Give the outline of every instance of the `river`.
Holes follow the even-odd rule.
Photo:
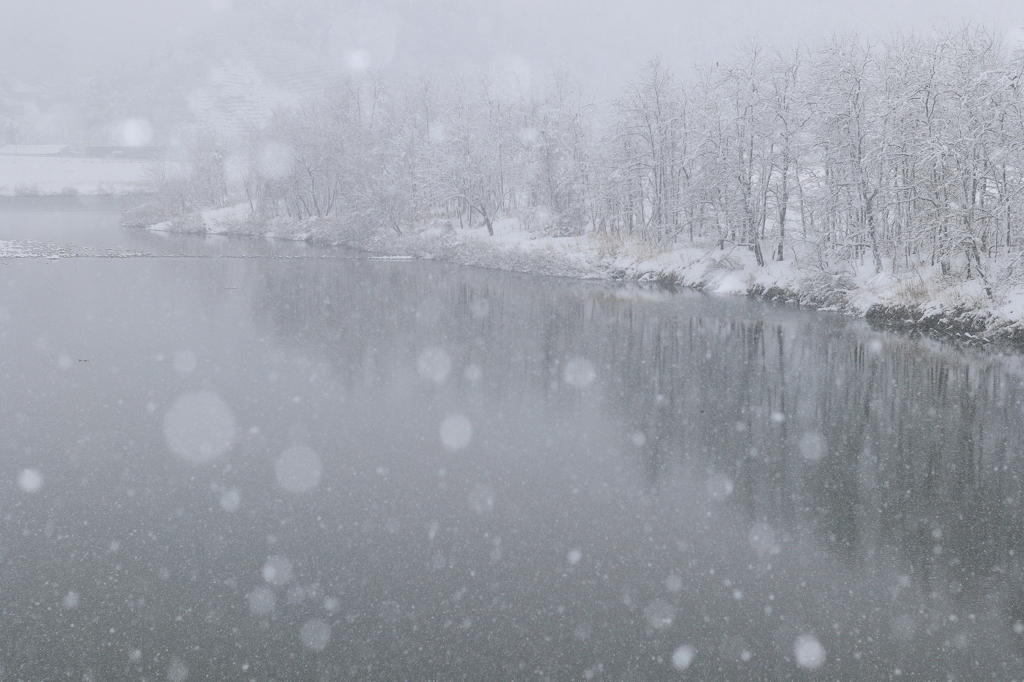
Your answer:
[[[0,663],[5,680],[602,680],[1024,680],[1023,362],[874,331],[862,321],[746,300],[466,268],[438,262],[380,260],[304,244],[163,235],[121,228],[113,212],[0,212],[0,238],[68,242],[95,250],[148,256],[0,259]]]

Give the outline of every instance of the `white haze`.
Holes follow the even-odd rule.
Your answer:
[[[0,32],[0,76],[34,82],[61,82],[110,73],[122,73],[172,60],[184,79],[225,58],[258,53],[272,60],[279,52],[297,65],[313,67],[370,68],[396,74],[425,70],[448,71],[495,63],[524,68],[555,68],[570,72],[586,85],[614,89],[654,55],[682,72],[695,62],[728,59],[737,44],[754,36],[777,47],[820,39],[835,31],[853,31],[881,37],[895,28],[926,32],[936,25],[968,21],[988,26],[997,33],[1016,34],[1024,16],[1020,3],[1003,0],[982,3],[947,0],[839,1],[797,0],[770,3],[743,1],[604,0],[600,2],[544,0],[386,0],[379,2],[308,0],[59,0],[43,3],[36,0],[4,0]]]

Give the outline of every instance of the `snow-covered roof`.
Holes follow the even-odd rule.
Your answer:
[[[64,153],[69,150],[69,146],[57,144],[51,145],[20,145],[8,144],[0,148],[0,155],[42,156],[54,156]]]

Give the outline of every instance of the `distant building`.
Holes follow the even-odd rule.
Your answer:
[[[84,152],[85,156],[91,158],[103,158],[130,159],[134,160],[159,158],[165,152],[165,148],[161,146],[104,146],[86,146]]]
[[[46,145],[34,144],[30,145],[26,144],[8,144],[0,147],[0,155],[9,156],[74,156],[74,151],[69,145],[53,144]]]
[[[76,129],[80,116],[78,104],[69,86],[63,89],[40,85],[33,86],[17,81],[6,80],[0,74],[0,148],[16,142],[18,148],[17,155],[29,154],[22,146],[41,144],[48,147],[51,141],[70,142],[71,132]],[[62,93],[55,95],[55,91]]]
[[[3,106],[0,113],[13,118],[25,117],[35,118],[51,110],[55,102],[49,88],[43,85],[31,85],[18,81],[0,83],[0,102]]]

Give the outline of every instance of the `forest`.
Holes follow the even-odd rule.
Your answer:
[[[485,226],[490,233],[498,220],[514,217],[525,231],[552,236],[592,234],[641,240],[657,251],[687,246],[749,249],[758,262],[793,260],[825,268],[855,259],[896,277],[928,267],[957,278],[978,279],[986,286],[1018,276],[1024,231],[1024,96],[1021,91],[1024,55],[984,28],[962,24],[926,37],[898,33],[882,41],[839,35],[819,45],[777,50],[754,41],[734,51],[732,60],[697,66],[682,77],[654,58],[610,102],[587,99],[569,75],[481,72],[442,79],[424,76],[400,82],[364,74],[350,76],[320,96],[275,111],[267,124],[226,141],[210,130],[194,136],[185,173],[157,172],[165,207],[182,214],[205,207],[247,203],[254,221],[323,219],[361,229],[405,233],[433,226],[451,229]]]

